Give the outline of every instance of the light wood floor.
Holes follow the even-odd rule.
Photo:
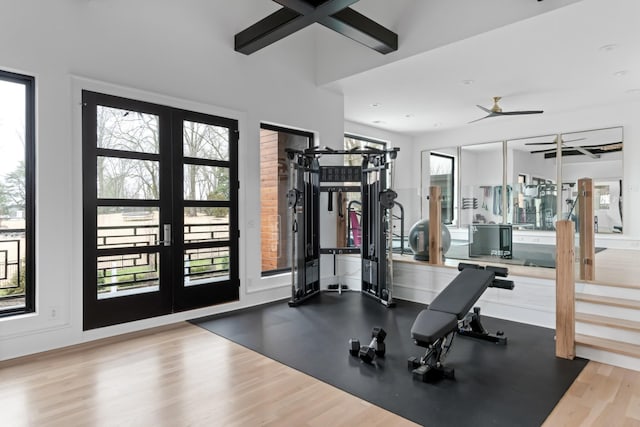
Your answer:
[[[640,426],[640,372],[628,370],[590,361],[544,423],[543,427],[574,426],[610,426],[623,427]]]
[[[0,426],[13,426],[199,426],[415,426],[411,422],[191,324],[181,323],[174,327],[112,339],[0,363]],[[545,426],[640,426],[640,373],[590,362],[546,421]]]
[[[0,426],[29,426],[199,426],[416,426],[411,422],[304,374],[188,323],[183,323],[176,327],[149,334],[138,334],[125,340],[114,339],[98,344],[51,352],[7,362],[0,362]]]

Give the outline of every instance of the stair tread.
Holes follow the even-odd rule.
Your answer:
[[[575,335],[576,344],[577,344],[600,349],[611,352],[633,357],[640,358],[640,345],[633,344],[625,342],[607,339],[599,337],[578,334]]]
[[[640,284],[632,283],[618,283],[610,282],[588,281],[581,281],[580,279],[576,279],[577,282],[582,282],[589,286],[600,286],[620,288],[640,290]]]
[[[576,292],[576,301],[580,301],[593,303],[600,304],[611,305],[621,307],[636,309],[640,309],[640,301],[613,297],[581,293]]]
[[[615,318],[593,314],[587,313],[580,313],[576,312],[575,319],[580,322],[603,325],[608,327],[626,329],[636,331],[640,331],[640,322],[626,319]]]

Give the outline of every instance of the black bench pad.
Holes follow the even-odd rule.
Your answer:
[[[487,270],[475,269],[464,269],[453,280],[433,301],[428,307],[428,310],[453,314],[459,319],[464,318],[476,302],[493,281],[495,277],[495,273]],[[426,335],[436,335],[430,332]]]
[[[429,344],[444,336],[457,328],[458,319],[455,314],[454,314],[426,309],[419,313],[411,329],[411,334],[413,339],[419,342],[423,342]]]

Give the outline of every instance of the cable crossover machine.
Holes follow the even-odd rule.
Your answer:
[[[340,254],[361,254],[361,292],[388,306],[393,305],[392,292],[393,273],[392,266],[392,211],[397,195],[387,184],[387,174],[400,148],[389,149],[359,148],[348,150],[321,149],[316,147],[304,150],[286,150],[289,163],[289,189],[287,194],[291,245],[292,283],[292,295],[289,305],[295,306],[320,293],[320,254],[330,254],[334,255],[334,275],[335,271],[335,255]],[[362,209],[361,214],[361,247],[342,247],[320,248],[320,195],[322,191],[329,195],[328,209],[332,210],[333,192],[361,192]],[[334,156],[359,155],[363,158],[360,166],[320,166],[319,158],[323,156]]]

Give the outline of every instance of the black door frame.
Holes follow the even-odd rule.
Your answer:
[[[82,94],[83,230],[83,330],[128,322],[216,304],[239,300],[238,161],[238,120],[219,117],[121,97],[83,90]],[[184,202],[182,163],[202,164],[201,159],[184,159],[182,153],[182,120],[190,120],[229,128],[229,160],[224,167],[229,167],[229,201]],[[184,288],[183,255],[185,245],[183,241],[183,214],[184,206],[201,205],[209,207],[229,207],[229,241],[195,244],[200,247],[229,246],[229,280]],[[160,211],[159,226],[160,241],[171,239],[171,247],[161,244],[130,248],[97,249],[97,210],[99,206],[138,206],[158,207]],[[118,255],[127,253],[160,253],[159,291],[99,300],[96,289],[97,283],[97,260],[99,255]],[[99,155],[107,155],[115,157],[159,161],[160,200],[97,199],[97,173],[96,160]],[[159,116],[159,154],[153,154],[112,150],[97,147],[97,105],[152,114]],[[163,224],[172,224],[172,236],[163,236]]]
[[[239,133],[237,120],[224,118],[185,110],[174,110],[172,119],[174,148],[173,163],[173,189],[183,189],[184,164],[208,166],[229,167],[229,201],[184,201],[184,191],[174,195],[174,210],[173,217],[175,262],[181,262],[177,254],[184,254],[185,249],[224,247],[228,246],[230,251],[229,264],[229,280],[223,283],[217,282],[192,287],[180,286],[184,280],[182,264],[174,270],[174,294],[173,305],[174,311],[181,311],[213,305],[239,299],[239,259],[238,190],[238,147]],[[182,143],[176,147],[176,141],[182,141],[182,124],[185,120],[229,128],[229,161],[209,160],[184,156]],[[177,231],[184,230],[184,209],[190,207],[229,208],[229,241],[184,243],[184,233]]]

